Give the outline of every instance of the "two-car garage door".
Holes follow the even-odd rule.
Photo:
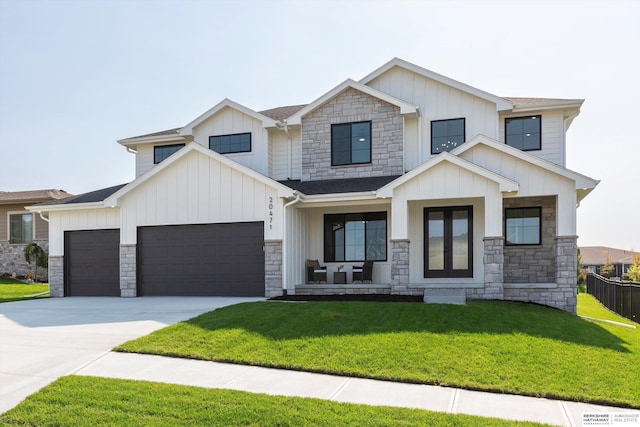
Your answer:
[[[137,261],[137,296],[264,296],[264,234],[262,222],[243,223],[138,227]],[[90,295],[119,296],[119,230],[69,231],[65,236],[65,274],[66,294],[71,296]]]

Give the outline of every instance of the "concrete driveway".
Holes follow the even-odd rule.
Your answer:
[[[218,308],[243,302],[264,300],[264,298],[204,297],[146,297],[140,298],[74,297],[68,298],[54,298],[6,303],[0,304],[0,413],[7,411],[18,404],[26,397],[60,377],[74,373],[103,355],[115,346],[169,325]]]

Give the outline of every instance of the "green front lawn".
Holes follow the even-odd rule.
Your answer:
[[[319,426],[417,426],[515,426],[522,425],[532,426],[540,424],[516,422],[462,415],[454,415],[410,409],[347,404],[315,399],[272,396],[227,390],[209,389],[149,382],[73,376],[60,379],[29,397],[15,408],[0,416],[0,425],[57,426],[109,425],[118,426],[215,426],[219,425],[290,426],[314,425]]]
[[[442,385],[483,390],[640,407],[640,330],[588,321],[567,313],[535,305],[489,301],[473,301],[464,306],[404,303],[342,302],[263,302],[242,304],[213,311],[119,346],[118,351],[146,353],[400,381]]]
[[[4,302],[17,301],[27,299],[37,298],[29,296],[49,290],[48,284],[29,284],[10,278],[4,277],[0,277],[0,303]],[[40,296],[39,298],[48,297],[48,295]]]

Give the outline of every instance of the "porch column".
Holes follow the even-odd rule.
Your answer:
[[[137,297],[137,285],[136,281],[137,273],[137,244],[120,244],[120,283],[121,297]]]
[[[282,240],[265,240],[265,296],[268,298],[279,296],[283,294],[283,273],[282,264],[283,266]]]
[[[504,261],[504,239],[502,236],[484,237],[484,253],[483,257],[484,269],[484,292],[482,298],[487,299],[503,299],[504,293],[503,275]]]
[[[64,297],[64,256],[50,256],[48,260],[48,267],[49,283],[50,293],[51,297]]]
[[[409,273],[409,247],[410,241],[407,239],[392,239],[391,242],[392,257],[391,272],[391,295],[408,295]]]
[[[556,272],[555,279],[558,286],[552,297],[551,305],[555,307],[572,313],[576,313],[577,297],[577,236],[574,235],[570,236],[556,236]]]

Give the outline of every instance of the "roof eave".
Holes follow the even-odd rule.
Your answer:
[[[24,207],[29,211],[39,213],[61,211],[78,210],[97,209],[105,207],[104,202],[89,202],[85,203],[75,203],[47,205],[34,205]]]
[[[182,135],[177,134],[173,135],[152,136],[144,137],[139,137],[129,138],[116,141],[125,147],[129,147],[136,146],[141,144],[156,143],[183,142],[192,140],[192,137],[189,135]]]

